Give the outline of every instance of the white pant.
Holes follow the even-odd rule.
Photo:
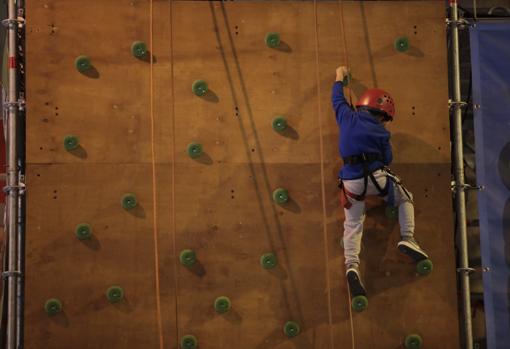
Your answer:
[[[347,265],[355,263],[359,263],[359,255],[361,248],[361,242],[363,231],[363,225],[365,217],[365,202],[356,200],[350,197],[347,198],[353,205],[348,209],[344,208],[345,216],[343,241],[344,247],[345,264]],[[414,209],[412,201],[412,195],[410,192],[411,201],[400,186],[395,184],[393,187],[394,193],[394,205],[398,207],[398,213],[401,236],[413,237],[414,233]],[[344,180],[343,184],[346,190],[354,194],[360,195],[363,191],[364,185],[364,178],[352,180]],[[387,179],[386,172],[381,169],[373,173],[375,178],[381,188],[385,188]],[[366,195],[379,195],[378,191],[369,177],[368,182]],[[388,195],[383,199],[387,202]]]

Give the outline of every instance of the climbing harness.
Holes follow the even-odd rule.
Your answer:
[[[341,179],[339,179],[339,188],[341,189],[340,198],[341,203],[344,208],[349,209],[353,204],[348,200],[348,196],[357,201],[363,201],[366,195],[369,178],[378,191],[380,197],[385,197],[388,193],[391,181],[387,181],[386,186],[382,189],[372,173],[382,168],[379,168],[374,171],[370,171],[369,166],[376,161],[382,161],[383,159],[382,155],[377,153],[363,153],[360,155],[356,155],[345,157],[343,158],[344,164],[357,165],[361,164],[363,167],[364,188],[361,194],[352,193],[346,189]]]
[[[394,173],[388,167],[384,166],[373,171],[370,171],[369,166],[376,161],[383,161],[382,155],[377,153],[363,153],[360,155],[349,156],[343,158],[345,164],[355,165],[362,164],[363,166],[363,171],[364,187],[361,194],[352,193],[346,189],[343,181],[339,179],[340,198],[341,206],[349,210],[352,206],[352,203],[348,200],[349,197],[357,201],[365,201],[369,178],[374,185],[379,193],[378,196],[383,197],[388,196],[387,200],[388,206],[395,207],[395,199],[394,188],[397,187],[404,193],[408,201],[413,202],[412,196],[405,186],[403,184],[402,180]],[[382,170],[387,178],[386,184],[383,189],[377,181],[373,173],[379,170]]]

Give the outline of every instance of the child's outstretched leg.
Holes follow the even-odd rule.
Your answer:
[[[399,221],[401,233],[401,240],[397,246],[399,250],[412,258],[416,261],[420,261],[428,258],[428,256],[424,250],[420,247],[414,236],[415,223],[414,218],[414,206],[412,200],[412,195],[410,192],[406,191],[399,185],[394,184],[395,203],[398,207]]]
[[[353,199],[349,199],[353,205],[348,209],[344,209],[345,215],[343,240],[346,269],[346,275],[351,295],[353,299],[353,306],[356,310],[360,311],[366,308],[367,303],[366,298],[366,292],[361,278],[359,266],[359,255],[361,248],[361,244],[363,229],[363,225],[365,217],[365,205],[364,201],[357,201]]]

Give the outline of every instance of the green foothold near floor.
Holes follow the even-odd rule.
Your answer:
[[[390,219],[395,220],[398,218],[398,207],[390,206],[386,206],[385,213],[386,217]]]
[[[76,136],[72,135],[68,135],[64,137],[64,146],[67,151],[69,151],[76,150],[79,146],[79,138]]]
[[[282,188],[277,188],[279,189],[274,190],[273,195],[273,199],[276,203],[281,204],[287,203],[289,199],[289,195],[287,190]]]
[[[57,314],[61,312],[62,310],[62,304],[59,299],[51,298],[53,299],[49,299],[45,302],[44,309],[49,316],[52,316]]]
[[[135,195],[136,194],[128,193],[122,197],[121,203],[123,208],[127,210],[135,208],[137,205],[137,199]]]
[[[364,310],[368,307],[368,298],[362,295],[359,295],[352,298],[352,307],[356,312],[360,312]]]
[[[106,290],[106,295],[107,298],[110,303],[116,303],[121,301],[124,297],[124,290],[119,286],[112,286]]]
[[[192,143],[188,145],[187,150],[188,155],[192,158],[197,158],[201,156],[203,152],[203,149],[201,144],[197,143]]]
[[[208,84],[203,80],[197,80],[193,82],[192,86],[192,90],[194,94],[198,96],[202,96],[205,95],[208,90]]]
[[[266,45],[271,48],[275,48],[279,46],[280,44],[280,35],[277,33],[275,32],[271,32],[266,34],[265,41]]]
[[[134,57],[140,58],[144,57],[147,53],[147,47],[145,43],[141,41],[134,41],[131,47],[131,51]]]
[[[85,240],[90,239],[92,234],[90,225],[85,223],[83,223],[77,225],[75,231],[76,237],[80,240]]]
[[[284,329],[284,334],[288,337],[293,338],[291,337],[296,337],[300,332],[300,325],[297,323],[293,321],[289,321],[285,324]]]
[[[400,37],[396,39],[394,43],[394,47],[397,51],[402,52],[404,52],[408,50],[409,48],[409,39],[406,37]]]
[[[431,260],[429,259],[426,259],[419,261],[416,266],[417,273],[423,276],[430,274],[433,270],[433,264]]]
[[[180,252],[180,260],[181,264],[187,267],[189,267],[195,264],[197,260],[196,255],[196,254],[193,250],[187,249]]]
[[[198,346],[198,341],[196,337],[192,335],[186,335],[181,338],[180,345],[181,349],[196,349]]]
[[[276,255],[272,253],[265,253],[267,254],[263,254],[260,258],[260,262],[261,266],[265,269],[273,269],[278,263],[278,261]]]
[[[405,348],[408,349],[420,349],[422,345],[423,342],[421,336],[420,336],[416,334],[410,334],[412,335],[408,335],[405,340]]]
[[[272,121],[272,127],[275,131],[279,132],[283,132],[287,127],[287,123],[286,119],[282,116],[276,116]]]
[[[92,66],[90,59],[90,58],[84,55],[80,55],[82,56],[78,56],[75,60],[75,67],[79,72],[83,73],[90,69]]]
[[[224,296],[220,296],[222,297],[219,297],[215,300],[214,305],[215,311],[220,314],[225,313],[229,311],[231,307],[231,302],[229,298]]]

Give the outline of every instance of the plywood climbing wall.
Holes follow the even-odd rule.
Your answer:
[[[443,3],[439,1],[373,2],[249,1],[235,2],[120,0],[34,0],[27,3],[27,177],[26,348],[178,348],[184,335],[194,335],[200,348],[322,348],[399,349],[407,335],[415,332],[423,337],[423,348],[458,348],[456,286],[449,179],[450,173],[446,62]],[[397,118],[391,126],[395,156],[393,168],[403,176],[415,197],[418,239],[429,252],[436,268],[430,276],[417,276],[414,265],[397,253],[398,223],[385,216],[382,202],[370,201],[363,242],[362,269],[370,301],[367,311],[351,314],[340,242],[343,214],[337,203],[336,174],[341,164],[337,151],[337,129],[329,101],[335,68],[341,64],[350,64],[354,78],[346,92],[355,100],[368,86],[391,90],[397,101]],[[208,83],[209,91],[201,98],[192,93],[191,84],[200,78]],[[287,188],[290,199],[283,206],[274,202],[271,195],[276,188]],[[216,297],[229,297],[232,309],[221,315],[214,310]],[[125,296],[118,302],[110,303],[105,294],[111,286],[121,286]],[[136,59],[129,49],[134,41],[146,42],[149,53]],[[63,310],[50,317],[43,308],[48,299],[59,299]],[[301,334],[289,339],[282,330],[288,320],[300,324]],[[259,258],[268,252],[277,256],[276,268],[262,269]],[[277,48],[269,48],[263,40],[268,32],[279,32],[282,41]],[[197,260],[190,268],[179,263],[182,250],[193,250]],[[80,240],[75,236],[75,226],[86,223],[91,226],[91,238]],[[80,54],[89,57],[92,67],[83,74],[73,64]],[[273,131],[272,119],[282,114],[289,124],[284,133]],[[123,209],[120,199],[127,193],[135,194],[138,204],[134,209]],[[396,37],[409,37],[410,49],[400,53],[393,47]],[[193,159],[186,152],[190,143],[200,143],[204,153]],[[78,149],[65,150],[64,137],[71,135],[79,137]]]

